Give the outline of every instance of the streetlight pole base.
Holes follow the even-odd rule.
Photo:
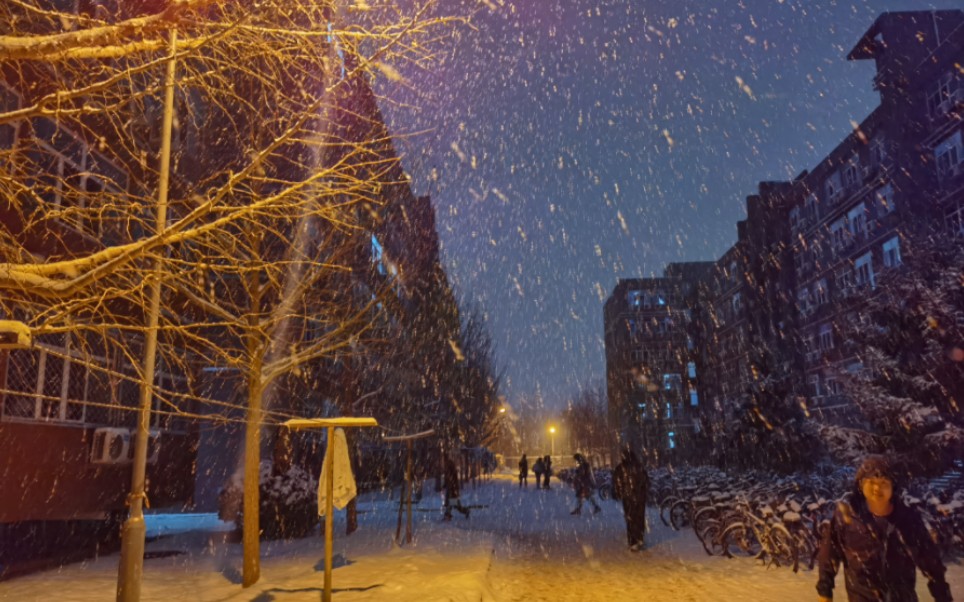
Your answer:
[[[127,519],[122,528],[121,552],[118,570],[117,602],[138,602],[140,598],[140,593],[145,543],[146,527],[143,515],[136,517],[132,516]]]

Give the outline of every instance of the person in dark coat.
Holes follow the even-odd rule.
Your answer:
[[[543,459],[544,466],[543,489],[550,489],[549,481],[552,474],[552,461],[550,456],[546,455]]]
[[[445,492],[444,513],[443,520],[449,521],[452,517],[452,509],[454,508],[468,518],[470,513],[468,508],[462,506],[460,499],[460,486],[458,470],[454,459],[450,456],[446,456],[444,467]]]
[[[527,487],[527,477],[529,469],[528,462],[526,455],[527,454],[523,454],[518,464],[519,470],[519,484],[520,488]]]
[[[542,479],[542,475],[545,469],[543,460],[541,457],[537,457],[537,459],[533,465],[532,470],[535,475],[535,486],[537,490],[541,487]]]
[[[573,481],[573,485],[577,499],[577,507],[569,514],[576,515],[580,514],[584,499],[588,500],[593,507],[594,515],[602,510],[594,498],[593,493],[595,489],[595,481],[591,466],[582,454],[576,453],[573,458],[577,463]]]
[[[646,507],[648,499],[649,477],[647,471],[638,457],[632,450],[627,448],[623,452],[621,461],[613,471],[613,493],[615,498],[621,500],[626,523],[628,544],[632,551],[638,551],[643,550],[646,527]]]
[[[867,456],[856,473],[856,488],[838,503],[829,526],[825,531],[819,553],[819,578],[816,589],[821,602],[833,600],[834,581],[839,567],[843,563],[847,595],[850,602],[918,602],[915,591],[916,568],[928,579],[928,589],[936,602],[951,602],[952,598],[939,551],[929,535],[917,511],[904,505],[899,495],[900,483],[891,463],[884,456]]]

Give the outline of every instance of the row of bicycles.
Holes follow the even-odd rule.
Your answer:
[[[837,501],[854,486],[854,470],[843,468],[829,470],[821,474],[801,474],[779,477],[763,472],[747,472],[734,477],[710,467],[694,467],[670,472],[664,469],[651,471],[651,498],[658,507],[661,522],[677,530],[692,528],[708,554],[729,557],[748,557],[757,559],[767,566],[790,567],[795,573],[802,568],[813,569],[824,530],[828,525]],[[958,487],[937,490],[926,482],[912,484],[904,498],[905,503],[918,508],[934,538],[946,554],[964,552],[964,488]]]

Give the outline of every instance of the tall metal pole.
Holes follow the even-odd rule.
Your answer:
[[[132,471],[131,490],[128,499],[130,509],[129,516],[122,529],[122,544],[119,564],[116,598],[117,602],[138,602],[140,598],[146,528],[143,513],[143,505],[147,497],[145,488],[148,440],[156,360],[156,350],[161,291],[162,259],[155,260],[154,279],[152,283],[140,388],[140,400]],[[165,99],[162,130],[156,221],[156,230],[159,235],[166,227],[170,164],[171,134],[173,120],[177,33],[175,28],[171,28],[169,39],[169,55],[165,83]]]

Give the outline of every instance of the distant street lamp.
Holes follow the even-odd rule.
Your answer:
[[[551,450],[550,455],[554,457],[554,441],[555,437],[556,429],[554,426],[550,426],[549,429],[551,446]]]

